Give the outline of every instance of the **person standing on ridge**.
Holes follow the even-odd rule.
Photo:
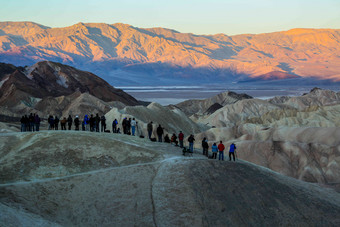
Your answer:
[[[76,116],[74,120],[75,126],[75,130],[78,131],[79,131],[79,129],[80,121],[78,116]]]
[[[135,120],[135,119],[134,117],[131,121],[131,126],[132,136],[135,136],[136,124],[137,124]]]
[[[222,142],[221,140],[219,146],[218,144],[219,156],[219,160],[222,160],[223,162],[224,158],[224,151],[225,147]]]
[[[233,161],[235,161],[235,158],[236,146],[233,142],[230,146],[229,153],[229,161],[231,161],[231,156],[233,156]]]
[[[59,120],[60,119],[56,116],[55,115],[54,122],[54,126],[55,130],[58,130]]]
[[[194,140],[194,136],[191,134],[188,139],[189,145],[189,149],[192,153],[193,151],[194,147],[193,149],[195,138]]]
[[[212,146],[212,159],[216,159],[217,157],[218,148],[215,142]]]
[[[127,118],[125,117],[122,122],[122,127],[124,135],[125,134],[127,134]]]
[[[117,119],[114,119],[113,123],[112,121],[112,131],[113,133],[117,133],[117,127],[118,123]]]
[[[105,132],[106,128],[106,119],[104,115],[100,117],[102,118],[100,119],[101,123],[101,132]]]
[[[159,123],[159,125],[157,129],[158,141],[158,142],[162,142],[162,137],[164,132],[163,129]]]
[[[83,123],[85,130],[85,131],[89,131],[89,120],[88,115],[85,115],[84,118]]]
[[[67,120],[68,124],[68,130],[71,130],[71,128],[73,120],[70,114]]]
[[[208,150],[209,146],[206,138],[205,136],[202,141],[203,155],[208,156]]]
[[[100,132],[99,126],[101,121],[101,119],[98,113],[97,113],[95,117],[95,121],[94,119],[95,125],[95,130],[96,132]]]
[[[181,148],[183,148],[183,145],[184,135],[181,130],[178,136],[180,147]]]
[[[61,124],[61,130],[66,130],[66,126],[67,120],[65,116],[60,122]]]
[[[152,121],[148,123],[147,127],[149,139],[151,140],[151,138],[153,130],[153,122]]]

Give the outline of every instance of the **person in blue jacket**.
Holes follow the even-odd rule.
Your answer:
[[[233,142],[230,146],[229,153],[229,159],[231,162],[231,156],[233,156],[233,159],[235,162],[235,158],[236,146]]]
[[[217,157],[218,148],[215,142],[212,146],[212,159],[216,159]]]

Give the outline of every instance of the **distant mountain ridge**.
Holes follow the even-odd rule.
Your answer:
[[[171,80],[183,81],[187,80],[196,81],[238,81],[248,79],[271,80],[304,77],[340,81],[340,29],[293,29],[288,31],[259,34],[249,34],[229,36],[224,34],[210,35],[198,35],[183,33],[163,28],[150,28],[146,29],[134,27],[126,24],[80,23],[65,28],[51,28],[31,22],[0,22],[0,62],[5,62],[17,65],[29,65],[39,61],[46,60],[60,62],[96,73],[111,83],[116,80],[132,84],[141,82],[154,83]]]

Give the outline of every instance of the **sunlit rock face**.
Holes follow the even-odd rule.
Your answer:
[[[140,103],[131,96],[119,89],[114,88],[105,81],[94,74],[65,65],[53,62],[46,61],[37,63],[29,67],[15,67],[11,65],[5,64],[0,65],[0,95],[1,115],[18,116],[32,112],[40,114],[40,116],[44,116],[48,114],[69,116],[67,114],[78,115],[82,115],[92,113],[97,113],[104,114],[109,111],[111,107],[120,105],[116,103],[119,102],[123,105],[136,105]]]
[[[6,226],[17,225],[80,226],[181,226],[272,225],[319,225],[336,226],[340,224],[337,215],[340,211],[340,195],[332,190],[284,176],[253,164],[242,161],[235,162],[225,162],[207,159],[203,156],[195,153],[192,157],[183,157],[179,148],[169,144],[157,143],[135,137],[116,134],[81,132],[57,132],[46,131],[33,133],[5,133],[0,136],[1,177],[0,184],[0,222]]]
[[[30,22],[0,22],[0,61],[17,65],[30,65],[38,61],[47,60],[67,63],[99,74],[107,80],[112,77],[133,83],[142,83],[142,81],[135,81],[128,78],[121,78],[115,76],[142,73],[144,78],[151,78],[162,77],[176,79],[190,78],[194,81],[208,81],[218,82],[224,79],[229,82],[247,79],[274,80],[310,77],[335,80],[339,81],[340,60],[335,53],[339,53],[340,31],[335,29],[293,29],[288,31],[259,34],[249,34],[230,36],[222,34],[212,35],[201,35],[187,34],[164,28],[153,28],[147,29],[135,27],[125,24],[81,23],[62,28],[50,28]]]

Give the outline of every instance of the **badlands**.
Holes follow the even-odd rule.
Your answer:
[[[278,97],[268,100],[255,99],[249,96],[226,92],[206,100],[187,101],[186,105],[181,104],[165,107],[155,103],[144,106],[129,106],[121,105],[111,106],[105,116],[111,130],[110,123],[115,119],[120,121],[125,117],[135,117],[138,122],[137,135],[146,135],[146,126],[150,121],[154,122],[153,138],[160,123],[168,134],[177,133],[182,130],[186,137],[190,134],[195,134],[195,154],[191,157],[183,156],[180,148],[166,143],[151,142],[147,139],[119,134],[76,131],[47,131],[45,126],[38,132],[19,132],[18,123],[0,122],[0,226],[340,226],[340,198],[340,93],[315,88],[309,93],[299,97]],[[201,140],[207,136],[210,146],[221,139],[227,147],[233,142],[237,145],[237,162],[210,160],[201,154]],[[198,104],[200,111],[194,112]]]

